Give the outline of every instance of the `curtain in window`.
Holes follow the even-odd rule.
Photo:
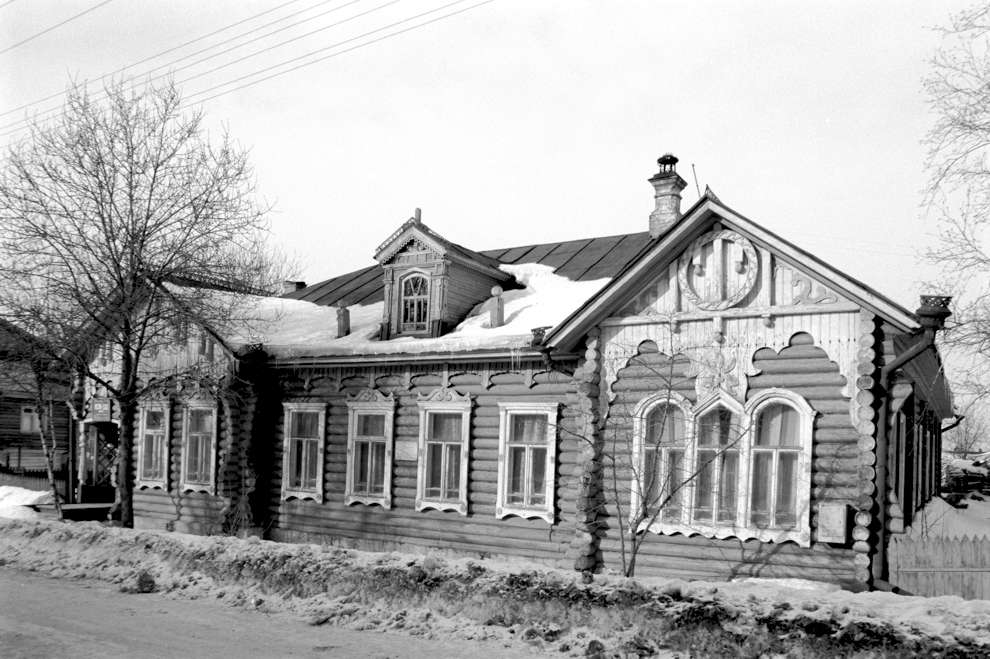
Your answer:
[[[753,448],[753,461],[751,495],[751,523],[757,527],[792,528],[797,524],[797,470],[800,451],[799,416],[797,411],[786,405],[777,404],[766,407],[757,418],[756,442]]]
[[[694,520],[712,523],[736,523],[736,498],[739,464],[738,440],[740,431],[734,415],[724,408],[718,408],[702,417],[698,423],[697,454],[697,465],[698,475],[696,481],[694,515]]]
[[[164,442],[164,412],[160,410],[144,410],[144,434],[142,440],[141,478],[145,480],[163,480],[165,466],[163,462]]]
[[[460,475],[462,428],[463,416],[458,413],[429,413],[428,436],[426,442],[426,481],[424,494],[428,498],[446,500],[460,498]]]
[[[289,487],[297,490],[317,490],[317,484],[319,460],[318,456],[319,442],[319,412],[292,411],[290,415],[289,468],[290,477],[289,482]]]
[[[527,506],[541,506],[546,504],[546,485],[548,421],[546,414],[512,414],[507,449],[507,466],[506,501],[511,504]]]
[[[642,495],[645,514],[649,515],[658,506],[663,506],[662,518],[667,521],[680,521],[683,503],[684,462],[685,423],[684,414],[680,408],[674,405],[662,404],[655,407],[647,415],[644,442],[644,463],[642,469]]]
[[[209,484],[212,476],[212,446],[214,415],[212,409],[192,409],[188,411],[187,422],[185,482],[200,484]]]

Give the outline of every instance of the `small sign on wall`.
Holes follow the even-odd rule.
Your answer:
[[[89,420],[95,422],[110,422],[112,419],[112,408],[111,399],[107,397],[95,397],[91,399]]]
[[[414,461],[418,460],[418,440],[414,439],[395,440],[393,460]]]
[[[819,503],[818,510],[817,541],[823,542],[844,544],[848,542],[848,505],[841,503]]]

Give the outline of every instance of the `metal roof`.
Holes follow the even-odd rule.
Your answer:
[[[575,281],[585,281],[615,276],[652,241],[648,232],[634,233],[541,244],[534,244],[481,251],[480,254],[501,264],[516,264],[537,263],[553,267],[556,273]],[[383,270],[378,264],[326,280],[287,294],[283,297],[303,300],[326,306],[342,303],[346,305],[367,304],[383,300]]]

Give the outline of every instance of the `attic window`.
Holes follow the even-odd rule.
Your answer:
[[[429,280],[424,276],[416,274],[409,276],[402,281],[401,298],[401,313],[400,332],[422,332],[428,330],[429,310]]]

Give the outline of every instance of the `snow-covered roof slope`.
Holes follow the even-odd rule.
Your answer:
[[[400,337],[385,341],[379,341],[383,302],[349,306],[350,333],[337,339],[337,309],[294,299],[257,296],[210,291],[218,305],[230,308],[233,319],[223,328],[215,328],[226,343],[234,349],[251,344],[261,344],[265,351],[278,358],[356,355],[409,354],[521,348],[530,346],[533,328],[553,327],[608,283],[608,278],[586,281],[574,281],[554,273],[554,268],[536,263],[501,265],[502,270],[512,275],[524,288],[507,291],[503,294],[505,323],[498,327],[490,327],[489,303],[478,304],[467,318],[449,333],[437,338]]]
[[[435,338],[400,337],[386,341],[378,341],[383,308],[381,303],[349,306],[351,331],[347,336],[336,339],[336,310],[330,309],[333,315],[324,333],[314,332],[288,331],[294,323],[279,322],[279,326],[289,325],[285,333],[269,332],[266,340],[262,340],[268,353],[281,358],[309,356],[402,354],[522,348],[530,345],[533,328],[554,326],[608,283],[609,278],[576,282],[556,274],[551,266],[530,263],[518,265],[500,265],[501,270],[513,275],[524,288],[503,293],[505,324],[491,328],[488,304],[479,304],[451,333]],[[327,308],[294,300],[282,300],[323,310]],[[298,325],[305,325],[307,321],[300,320]]]

